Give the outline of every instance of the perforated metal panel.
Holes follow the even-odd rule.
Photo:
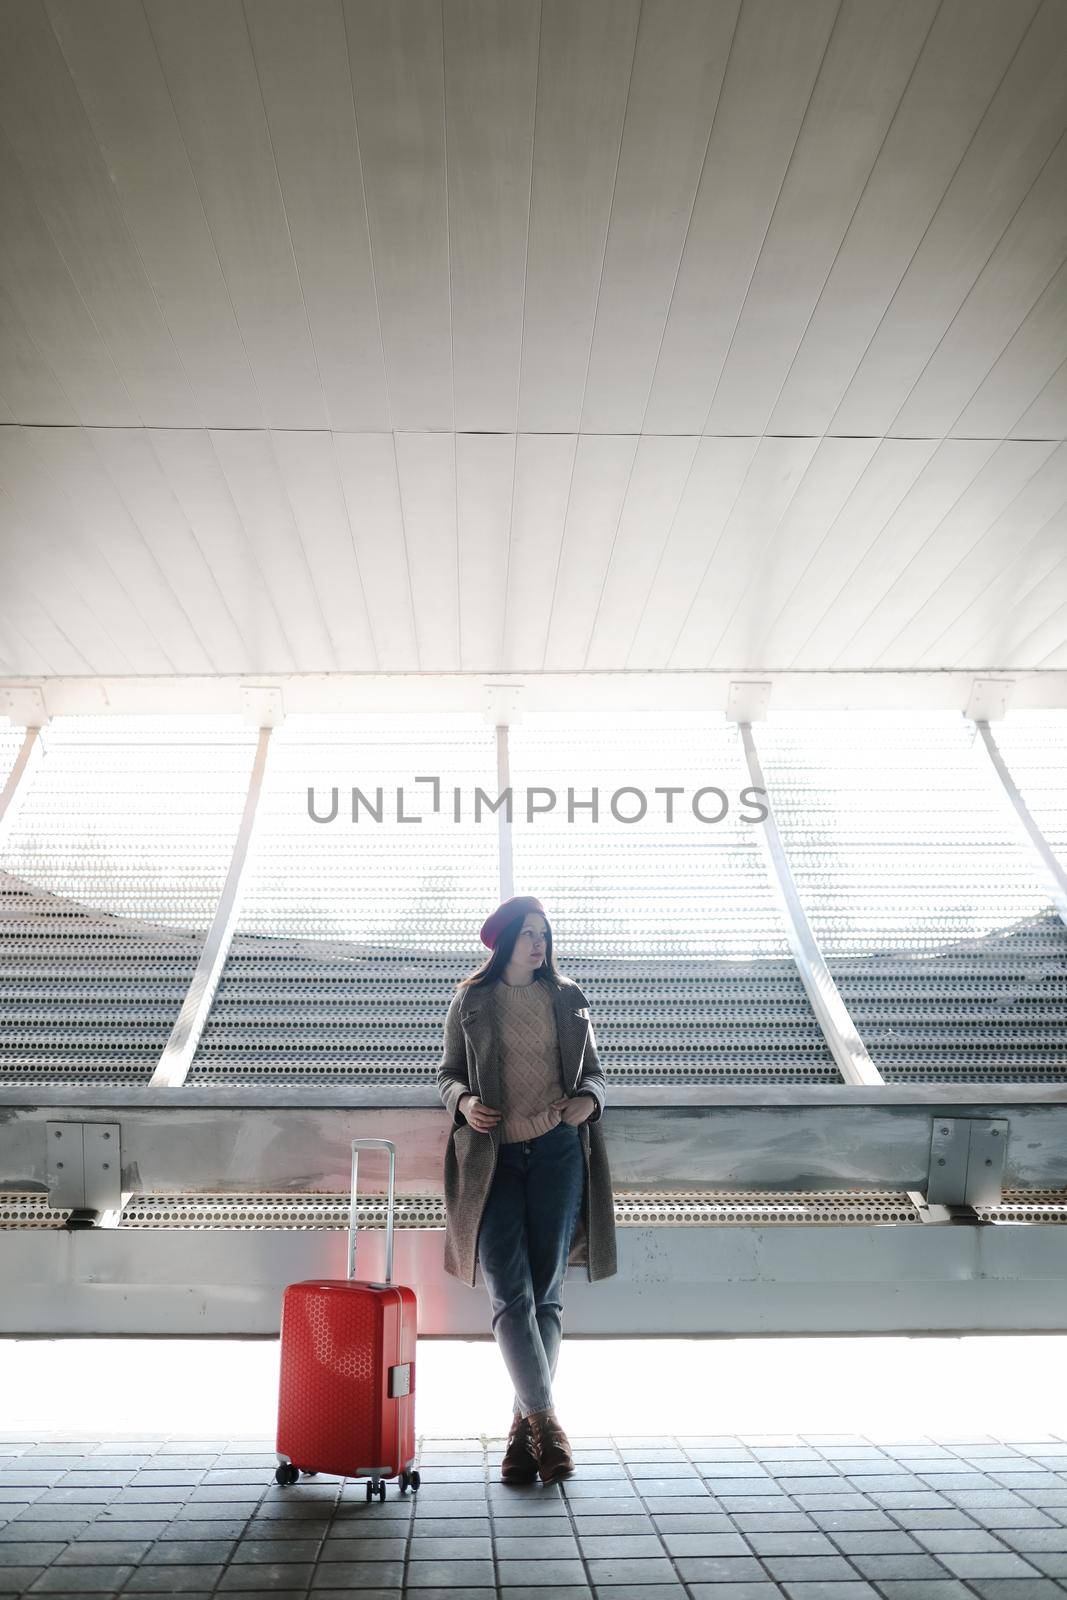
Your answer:
[[[183,718],[163,717],[58,717],[42,731],[43,755],[12,823],[0,862],[0,1081],[145,1079],[154,1067],[185,994],[226,873],[245,797],[256,732],[233,717]]]
[[[401,717],[371,715],[293,718],[274,733],[238,927],[190,1081],[328,1077],[393,1081],[431,1077],[439,1053],[443,1018],[456,981],[480,962],[477,928],[499,899],[497,823],[491,812],[473,822],[474,789],[497,796],[495,732],[480,716]],[[315,822],[308,813],[311,788],[316,816],[328,817],[336,790],[336,820]],[[358,797],[353,821],[353,787],[382,814],[380,822]],[[439,778],[439,810],[434,810],[434,788],[419,777]],[[459,821],[455,821],[455,789],[460,790]]]
[[[64,1227],[71,1213],[69,1209],[54,1209],[50,1206],[47,1194],[33,1192],[0,1193],[0,1229],[55,1229]]]
[[[1067,931],[1052,913],[1031,852],[1016,834],[983,754],[974,748],[974,727],[957,714],[815,716],[786,726],[772,721],[759,729],[763,766],[801,895],[831,971],[878,1069],[891,1081],[1050,1081],[1067,1076]]]
[[[1067,866],[1067,711],[1017,711],[991,725],[995,739],[1032,816],[1061,864]]]
[[[26,730],[13,724],[5,717],[0,717],[0,791],[3,788],[13,769],[24,740]]]
[[[475,930],[498,896],[496,815],[471,816],[475,788],[497,796],[495,732],[482,717],[400,717],[295,718],[274,732],[237,935],[192,1072],[192,1080],[432,1082],[454,981],[483,958]],[[588,991],[608,1080],[627,1083],[836,1081],[837,1074],[790,958],[751,824],[741,821],[745,774],[733,729],[694,716],[530,716],[510,729],[516,890],[537,892],[550,910],[560,965]],[[841,717],[759,725],[759,743],[801,892],[835,978],[878,1066],[890,1080],[1062,1080],[1067,1069],[1067,933],[1048,909],[1040,877],[961,716]],[[59,718],[43,732],[44,749],[0,861],[0,1081],[143,1080],[154,1067],[184,995],[227,869],[252,763],[256,731],[234,718]],[[1067,716],[998,725],[998,738],[1050,840],[1067,848]],[[611,816],[611,795],[626,788],[646,797],[648,814],[632,824]],[[721,788],[729,808],[722,822],[698,822],[692,796]],[[556,812],[529,820],[524,811],[527,786],[556,790]],[[353,786],[374,805],[381,787],[383,821],[351,820]],[[567,821],[567,789],[585,801],[599,788],[600,821],[581,810]],[[15,758],[23,733],[0,725],[0,761]],[[322,817],[338,790],[336,822],[308,817],[308,787]],[[619,797],[622,815],[640,809],[633,793]],[[674,788],[675,821],[667,823],[665,787]],[[705,816],[722,804],[705,794]]]
[[[638,1192],[616,1191],[615,1216],[618,1226],[704,1226],[736,1223],[844,1225],[919,1221],[918,1212],[907,1195],[872,1191],[824,1192],[686,1191]],[[307,1195],[256,1195],[146,1196],[133,1198],[122,1213],[121,1226],[146,1228],[345,1229],[348,1224],[348,1196],[340,1194]],[[403,1229],[443,1229],[446,1223],[443,1199],[430,1196],[397,1196],[393,1226]],[[357,1228],[384,1229],[386,1219],[385,1200],[369,1196],[357,1203]]]
[[[878,1191],[733,1191],[615,1192],[615,1221],[619,1227],[754,1225],[764,1226],[815,1225],[838,1226],[920,1222],[919,1212],[907,1194]],[[339,1193],[311,1195],[264,1194],[256,1195],[137,1196],[128,1201],[121,1215],[122,1228],[201,1230],[346,1230],[348,1223],[348,1196]],[[1001,1204],[976,1206],[976,1214],[992,1223],[1067,1224],[1067,1191],[1060,1190],[1005,1191]],[[45,1195],[34,1193],[0,1194],[0,1229],[64,1228],[70,1210],[52,1210]],[[395,1201],[394,1226],[398,1229],[441,1230],[445,1227],[444,1203],[438,1196],[400,1196]],[[385,1199],[367,1196],[358,1203],[358,1229],[384,1230],[386,1217]]]
[[[756,808],[741,797],[748,784],[734,728],[693,715],[608,715],[529,715],[510,730],[511,774],[516,793],[545,788],[557,794],[556,809],[543,816],[517,812],[513,840],[517,892],[536,892],[549,912],[560,960],[587,991],[595,1020],[599,1053],[609,1076],[624,1081],[840,1081],[795,970],[751,821]],[[568,790],[582,803],[597,789],[598,816],[576,805],[570,820]],[[641,819],[624,823],[611,810],[614,794],[618,814]],[[677,790],[668,810],[667,787]]]

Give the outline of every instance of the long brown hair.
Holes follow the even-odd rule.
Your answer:
[[[457,984],[457,990],[484,986],[501,979],[511,957],[528,912],[524,912],[504,928],[489,956],[482,965]],[[544,916],[546,927],[546,943],[544,960],[534,974],[534,980],[542,982],[558,981],[560,975],[554,960],[552,931],[549,919],[542,913],[538,913]]]

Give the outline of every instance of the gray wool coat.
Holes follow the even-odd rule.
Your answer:
[[[449,1007],[445,1022],[443,1054],[437,1072],[437,1088],[453,1122],[445,1157],[444,1188],[446,1215],[444,1270],[472,1286],[476,1283],[478,1233],[496,1166],[500,1143],[500,1124],[484,1134],[472,1128],[456,1106],[463,1093],[474,1092],[489,1108],[500,1109],[499,1039],[490,985],[459,989]],[[582,1205],[567,1264],[586,1266],[590,1281],[608,1277],[617,1272],[613,1190],[601,1124],[605,1101],[606,1078],[600,1065],[586,998],[577,984],[563,976],[547,979],[553,995],[564,1083],[569,1096],[588,1092],[596,1098],[596,1108],[578,1128],[587,1170]]]

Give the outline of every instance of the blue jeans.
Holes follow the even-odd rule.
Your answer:
[[[513,1413],[524,1415],[553,1406],[551,1385],[562,1339],[562,1287],[568,1257],[583,1198],[585,1163],[578,1127],[562,1122],[529,1142],[502,1142],[479,1233],[478,1258],[492,1306],[492,1329],[515,1388]]]

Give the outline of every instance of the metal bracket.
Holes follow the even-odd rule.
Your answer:
[[[933,1120],[929,1173],[926,1198],[928,1204],[976,1206],[999,1202],[1002,1196],[1003,1177],[1009,1125],[1008,1120],[938,1117]]]
[[[1015,684],[1013,679],[977,679],[973,681],[964,716],[973,722],[1004,720]]]
[[[523,695],[524,685],[520,682],[490,681],[484,683],[483,715],[486,721],[494,726],[500,726],[522,721]]]
[[[68,1209],[75,1213],[91,1213],[94,1221],[107,1226],[110,1216],[122,1210],[120,1124],[70,1123],[48,1122],[46,1126],[47,1149],[46,1168],[50,1205],[57,1209]]]
[[[243,682],[240,687],[242,710],[245,719],[258,728],[278,726],[285,721],[285,712],[282,689],[277,685]]]
[[[15,726],[38,728],[47,725],[49,718],[42,687],[35,685],[5,685],[0,690],[0,706]]]
[[[726,716],[729,722],[748,723],[767,719],[772,686],[771,681],[757,681],[735,680],[729,683]]]

